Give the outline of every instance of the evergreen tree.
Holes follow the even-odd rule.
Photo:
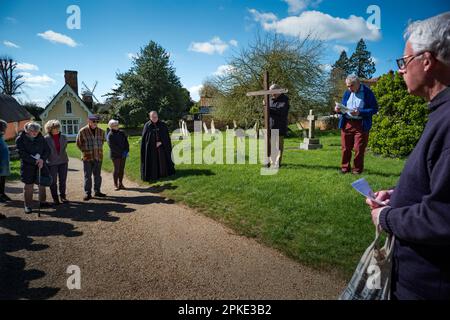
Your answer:
[[[376,71],[375,64],[371,57],[371,53],[367,50],[367,46],[362,38],[358,43],[355,51],[352,55],[350,59],[350,68],[351,72],[357,76],[362,79],[368,79],[372,78],[372,76]]]
[[[343,76],[343,79],[351,73],[350,62],[350,61],[345,50],[343,50],[340,55],[339,59],[333,64],[332,68],[332,72],[338,69],[340,69],[342,72],[339,73]]]
[[[133,60],[133,64],[128,72],[116,74],[120,83],[118,88],[114,90],[110,96],[119,96],[122,101],[117,104],[119,110],[115,112],[127,120],[132,126],[141,124],[148,120],[146,113],[153,110],[158,112],[161,119],[166,120],[170,126],[177,124],[180,117],[189,110],[192,104],[188,90],[182,87],[180,80],[176,74],[175,69],[170,61],[170,56],[163,48],[154,41],[151,41],[146,47],[142,48],[138,56]]]

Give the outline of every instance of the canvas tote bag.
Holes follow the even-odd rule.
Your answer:
[[[367,249],[361,259],[347,287],[338,299],[341,300],[390,300],[391,294],[392,257],[395,238],[393,235],[388,235],[383,247],[380,245],[382,235],[377,226],[375,240]]]

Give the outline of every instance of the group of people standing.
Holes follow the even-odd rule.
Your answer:
[[[23,130],[16,139],[16,144],[20,159],[20,174],[21,180],[24,184],[24,211],[27,215],[32,213],[32,208],[34,185],[38,185],[39,193],[39,208],[47,208],[69,202],[67,195],[67,182],[69,158],[67,151],[68,138],[61,132],[61,123],[57,120],[49,120],[45,126],[45,136],[41,132],[41,124],[34,122],[30,122],[25,125]],[[100,117],[96,115],[90,115],[86,126],[80,129],[76,139],[76,144],[82,155],[84,178],[84,201],[89,201],[93,197],[104,198],[108,195],[101,192],[102,180],[101,172],[103,160],[103,147],[106,141],[109,146],[111,159],[114,165],[113,182],[116,191],[126,189],[123,182],[126,162],[130,149],[128,138],[124,131],[119,129],[119,120],[109,120],[107,133],[99,127]],[[165,123],[159,120],[157,113],[153,111],[149,114],[150,120],[144,127],[141,145],[141,166],[142,180],[150,182],[175,174],[174,164],[171,157],[172,149],[168,127]],[[3,138],[8,123],[0,119],[0,202],[7,202],[12,200],[5,194],[5,187],[6,177],[10,175],[10,164],[9,149]],[[46,187],[50,188],[53,204],[46,201]]]

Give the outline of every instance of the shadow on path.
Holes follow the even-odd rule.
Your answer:
[[[31,281],[45,277],[46,273],[42,270],[32,269],[26,270],[26,262],[24,258],[16,257],[9,254],[10,253],[25,250],[32,252],[47,250],[49,246],[42,244],[36,244],[32,237],[64,236],[69,237],[77,237],[83,234],[75,230],[73,224],[55,221],[31,220],[24,220],[19,217],[9,217],[0,221],[0,227],[16,233],[17,235],[6,233],[0,234],[0,299],[14,300],[17,299],[31,299],[35,300],[48,299],[56,295],[60,289],[51,287],[29,288]]]

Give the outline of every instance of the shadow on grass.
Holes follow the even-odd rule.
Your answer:
[[[211,176],[215,175],[211,170],[199,169],[177,169],[175,175],[174,175],[166,179],[169,180],[175,180],[179,178],[191,176]]]
[[[165,199],[165,198],[157,196],[148,195],[146,196],[127,197],[115,196],[111,196],[106,199],[110,201],[118,203],[130,204],[141,205],[162,204],[174,204],[174,201]]]
[[[50,248],[46,245],[34,243],[33,236],[38,237],[56,236],[77,237],[83,234],[75,230],[74,226],[68,223],[52,221],[34,220],[24,220],[18,217],[10,217],[0,221],[0,227],[4,228],[16,233],[16,235],[6,233],[0,234],[0,299],[12,300],[21,299],[28,299],[39,300],[48,299],[54,296],[59,292],[60,288],[47,287],[33,288],[29,287],[31,281],[45,277],[46,273],[42,270],[32,269],[26,270],[26,259],[12,256],[9,253],[25,250],[32,252],[45,250]]]
[[[178,188],[170,183],[164,183],[166,184],[158,185],[154,185],[150,187],[146,188],[126,188],[126,191],[129,191],[141,193],[147,193],[147,194],[151,193],[156,194],[164,192],[166,190],[173,190]]]
[[[282,168],[289,169],[297,169],[299,168],[315,170],[329,170],[334,171],[337,173],[335,174],[340,174],[340,167],[338,166],[313,165],[305,164],[300,164],[284,163]],[[361,176],[365,175],[364,174],[369,175],[373,175],[385,177],[389,178],[390,177],[398,177],[401,175],[398,173],[394,173],[382,172],[374,170],[369,169],[365,169],[364,172]],[[354,176],[357,177],[357,175]]]

